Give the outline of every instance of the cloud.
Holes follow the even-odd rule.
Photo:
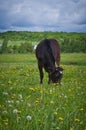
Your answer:
[[[78,32],[86,32],[86,19],[85,15],[86,9],[86,1],[84,0],[52,0],[30,0],[32,1],[24,0],[18,0],[20,1],[14,0],[10,0],[6,1],[1,1],[0,8],[0,31],[12,30],[16,30],[33,31],[64,31],[71,32],[69,31]]]

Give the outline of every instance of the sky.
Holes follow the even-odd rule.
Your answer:
[[[86,0],[1,0],[0,3],[0,32],[9,31],[36,31],[38,32],[43,31],[62,32],[60,31],[67,32],[86,32]]]

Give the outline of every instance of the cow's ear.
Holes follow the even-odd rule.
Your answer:
[[[58,67],[59,70],[63,71],[64,69],[62,67]]]

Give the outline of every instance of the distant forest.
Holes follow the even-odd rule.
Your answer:
[[[18,31],[10,31],[6,32],[0,33],[0,53],[25,53],[34,52],[34,49],[33,49],[35,45],[36,45],[42,40],[46,38],[54,38],[59,41],[60,46],[61,48],[61,52],[66,53],[86,53],[86,33],[77,33],[73,32],[69,33],[65,32],[34,32],[20,31],[16,32]]]

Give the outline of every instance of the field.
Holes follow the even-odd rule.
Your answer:
[[[60,87],[55,84],[48,85],[47,82],[47,73],[45,72],[44,82],[42,86],[39,83],[39,74],[37,66],[37,62],[34,54],[12,54],[14,55],[8,54],[9,55],[4,54],[0,55],[0,130],[86,130],[86,76],[86,54],[79,53],[79,54],[73,53],[75,54],[61,54],[61,65],[64,69],[63,79],[62,79]]]

